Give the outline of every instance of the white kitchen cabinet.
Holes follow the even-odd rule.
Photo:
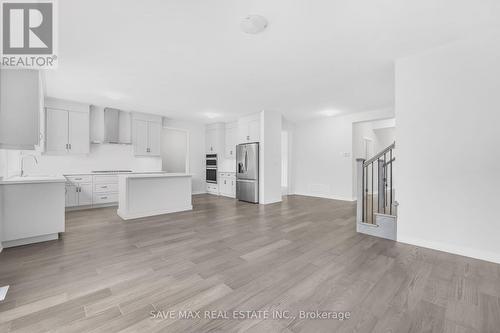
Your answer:
[[[92,205],[92,201],[93,191],[91,182],[84,184],[66,184],[66,207],[87,206]]]
[[[78,206],[78,199],[77,186],[70,184],[66,184],[65,191],[66,189],[65,198],[65,206],[67,207],[71,207]]]
[[[46,153],[51,154],[88,154],[90,150],[89,112],[75,112],[66,110],[47,107],[46,110]]]
[[[79,186],[78,201],[78,205],[81,206],[92,205],[93,190],[93,186],[92,183],[86,183],[84,184],[80,184]]]
[[[134,149],[135,155],[148,155],[148,122],[141,120],[134,120],[133,134],[133,139]]]
[[[119,189],[118,180],[118,175],[94,175],[93,178],[94,189],[93,190],[93,205],[115,205],[118,201],[118,193]]]
[[[140,119],[133,119],[133,134],[134,154],[137,156],[160,156],[161,136],[161,123],[153,121],[144,120]]]
[[[64,110],[52,109],[46,108],[46,133],[51,133],[46,138],[46,152],[66,152],[68,148],[68,112]]]
[[[226,173],[223,172],[219,173],[219,191],[220,195],[228,197],[235,198],[236,194],[236,180],[235,173]]]
[[[238,139],[238,125],[237,121],[232,123],[227,123],[225,127],[225,157],[228,159],[235,159],[236,157],[236,147]]]
[[[66,207],[87,206],[92,205],[93,190],[92,177],[87,175],[83,175],[81,176],[67,176],[66,191]]]
[[[153,122],[149,122],[149,141],[150,155],[159,156],[160,156],[161,133],[161,124],[159,123]]]
[[[40,134],[39,118],[43,105],[43,97],[42,86],[38,70],[2,69],[0,72],[0,148],[11,149],[20,149],[33,150],[39,144]]]
[[[244,143],[255,142],[260,142],[260,113],[247,116],[243,117],[238,120],[238,144]]]
[[[218,184],[209,183],[208,182],[206,186],[207,192],[207,193],[215,195],[219,195],[219,189]]]
[[[213,123],[215,124],[210,124],[206,126],[206,154],[217,154],[221,157],[223,157],[225,153],[225,123]]]
[[[90,150],[89,115],[89,113],[73,112],[68,112],[68,133],[69,153],[74,154],[88,154]]]

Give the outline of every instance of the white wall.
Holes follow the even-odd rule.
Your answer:
[[[163,122],[163,126],[173,128],[184,129],[189,132],[189,173],[193,174],[192,178],[193,194],[206,193],[205,168],[205,125],[201,123],[166,119],[166,117]]]
[[[282,131],[286,133],[287,139],[287,159],[286,163],[287,171],[287,183],[286,194],[294,194],[293,165],[293,140],[294,136],[295,124],[282,116]],[[284,156],[282,152],[282,158]]]
[[[162,129],[161,140],[161,147],[162,169],[164,171],[174,173],[186,173],[189,167],[188,150],[189,132],[182,129],[164,128]]]
[[[259,203],[264,204],[268,204],[282,201],[281,178],[281,143],[282,121],[282,114],[271,111],[261,111],[261,133],[259,149],[260,149],[259,158]]]
[[[314,196],[343,200],[353,200],[353,192],[352,129],[354,122],[390,118],[394,116],[392,108],[352,114],[344,116],[318,118],[313,120],[297,123],[294,130],[292,151],[293,159],[292,167],[293,177],[293,190],[295,194]]]
[[[398,240],[404,242],[500,263],[500,220],[498,214],[500,179],[499,175],[500,157],[499,149],[500,107],[500,37],[487,36],[481,39],[462,41],[432,50],[425,53],[396,61],[396,120],[397,159],[395,167],[395,180],[399,204],[398,231]]]
[[[7,151],[5,150],[0,149],[0,178],[8,176],[7,175]]]

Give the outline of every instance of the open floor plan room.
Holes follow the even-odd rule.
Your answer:
[[[177,332],[190,333],[263,332],[304,333],[333,332],[500,333],[500,238],[498,217],[500,93],[500,2],[496,0],[329,0],[161,0],[126,1],[110,0],[0,0],[0,311],[0,333],[41,332]]]

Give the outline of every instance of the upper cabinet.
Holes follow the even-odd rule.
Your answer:
[[[210,124],[206,126],[206,141],[205,139],[206,147],[206,154],[217,154],[223,157],[225,153],[225,147],[224,143],[225,139],[225,123],[213,123],[215,124]]]
[[[244,143],[255,142],[260,142],[260,113],[256,113],[258,114],[254,114],[240,118],[238,121],[238,144]]]
[[[0,72],[0,148],[33,150],[39,143],[40,135],[39,116],[43,107],[43,95],[41,81],[39,72],[35,70],[7,69],[2,69]]]
[[[229,159],[235,159],[236,155],[236,147],[238,139],[238,125],[237,121],[232,123],[227,123],[225,126],[225,157]]]
[[[88,154],[90,150],[89,112],[89,105],[55,99],[47,98],[45,102],[45,152],[48,154]]]
[[[161,121],[161,117],[150,115],[134,114],[132,122],[133,124],[132,130],[133,136],[134,154],[137,156],[160,156],[161,140],[161,130],[162,126]]]

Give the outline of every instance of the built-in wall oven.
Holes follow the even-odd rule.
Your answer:
[[[207,154],[206,157],[206,182],[209,183],[217,183],[217,154]]]

